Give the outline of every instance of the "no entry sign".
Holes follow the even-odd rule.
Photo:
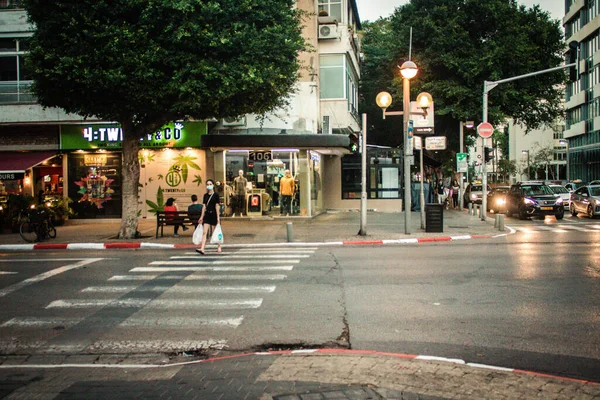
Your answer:
[[[477,131],[480,137],[484,138],[488,138],[492,136],[494,130],[493,126],[490,123],[486,122],[482,122],[484,123],[480,123],[477,127]]]

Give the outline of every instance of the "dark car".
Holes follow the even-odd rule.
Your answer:
[[[506,210],[506,196],[510,189],[510,186],[499,186],[494,188],[488,193],[487,198],[487,211],[491,211],[497,213],[504,213]]]
[[[554,193],[550,187],[543,183],[539,182],[521,182],[511,186],[506,198],[507,215],[517,214],[521,220],[534,216],[542,217],[548,215],[554,215],[558,221],[564,217],[564,207],[562,198]]]

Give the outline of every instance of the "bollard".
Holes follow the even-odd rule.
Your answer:
[[[480,205],[476,205],[476,216],[480,217],[481,215],[481,207]]]
[[[289,242],[293,242],[293,235],[292,226],[292,222],[288,222],[286,223],[287,235],[287,241]]]
[[[468,206],[468,213],[469,215],[473,215],[473,203],[469,203]]]
[[[495,217],[494,224],[494,228],[498,228],[499,224],[499,214],[496,214]]]
[[[504,215],[502,214],[498,214],[498,229],[499,231],[503,231],[505,230],[504,223]]]

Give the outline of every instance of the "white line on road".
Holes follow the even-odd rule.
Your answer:
[[[0,275],[7,275],[18,274],[18,272],[2,271],[0,271]]]
[[[182,293],[192,294],[195,293],[249,293],[253,292],[258,293],[271,293],[275,291],[276,286],[272,285],[270,286],[211,286],[207,287],[191,286],[154,286],[150,287],[128,286],[93,286],[80,290],[84,293],[125,293],[137,289],[138,292],[159,292]]]
[[[289,255],[285,254],[279,255],[207,255],[203,256],[198,254],[195,256],[171,256],[170,259],[190,259],[199,260],[208,258],[227,259],[249,259],[247,258],[256,259],[284,259],[307,258],[311,255]]]
[[[79,261],[84,260],[87,258],[83,258],[79,257],[81,258],[33,258],[23,259],[25,258],[17,259],[0,259],[0,262],[12,262],[10,263],[17,262],[39,262],[60,261]]]
[[[269,264],[278,264],[282,262],[291,263],[299,263],[301,260],[287,260],[283,261],[273,260],[266,260],[264,261],[154,261],[148,264],[151,265],[201,265],[253,265],[260,264],[258,265]]]
[[[278,266],[262,267],[258,266],[252,267],[212,267],[208,266],[204,267],[193,267],[137,267],[130,270],[130,272],[165,272],[188,271],[200,271],[204,272],[208,271],[223,272],[246,272],[269,271],[291,271],[294,266]]]
[[[314,254],[316,249],[317,248],[305,249],[295,249],[297,248],[286,250],[274,250],[268,249],[261,248],[257,249],[243,249],[236,251],[224,251],[221,255],[236,254],[262,254],[268,252],[268,254]],[[198,252],[186,252],[183,254],[190,255],[198,255]]]
[[[142,318],[138,317],[131,317],[119,324],[120,327],[141,327],[160,328],[164,327],[173,328],[187,329],[213,325],[225,327],[230,327],[237,328],[242,322],[244,317],[242,316],[235,318],[224,318],[220,319],[216,318],[201,318],[179,317]]]
[[[60,326],[68,327],[73,326],[83,320],[83,318],[70,318],[48,317],[17,317],[11,319],[0,325],[0,327],[8,327],[31,328],[40,328]]]
[[[158,299],[154,300],[146,299],[90,299],[86,300],[72,299],[66,300],[59,300],[51,302],[46,308],[73,308],[77,309],[88,308],[115,307],[133,307],[140,308],[145,307],[155,309],[189,309],[193,308],[200,309],[241,309],[256,308],[260,307],[262,303],[262,299],[239,300],[220,299],[210,300],[184,299]]]
[[[211,281],[220,280],[284,280],[288,277],[282,274],[260,275],[197,275],[195,274],[187,276],[175,275],[163,275],[151,274],[149,275],[117,275],[108,279],[108,281],[145,281],[154,279],[161,280],[207,280]]]
[[[82,260],[76,263],[57,268],[41,274],[25,280],[16,284],[12,285],[0,290],[0,298],[10,293],[32,284],[39,282],[57,275],[71,270],[76,269],[95,262],[103,260],[102,258],[91,258]]]

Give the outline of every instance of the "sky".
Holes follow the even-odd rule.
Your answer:
[[[393,13],[394,9],[399,6],[408,2],[408,0],[356,0],[358,8],[359,16],[361,21],[373,21],[381,17],[386,17]],[[542,10],[549,11],[552,18],[562,20],[564,16],[564,0],[516,0],[520,4],[524,4],[529,8],[535,4],[539,4]]]

